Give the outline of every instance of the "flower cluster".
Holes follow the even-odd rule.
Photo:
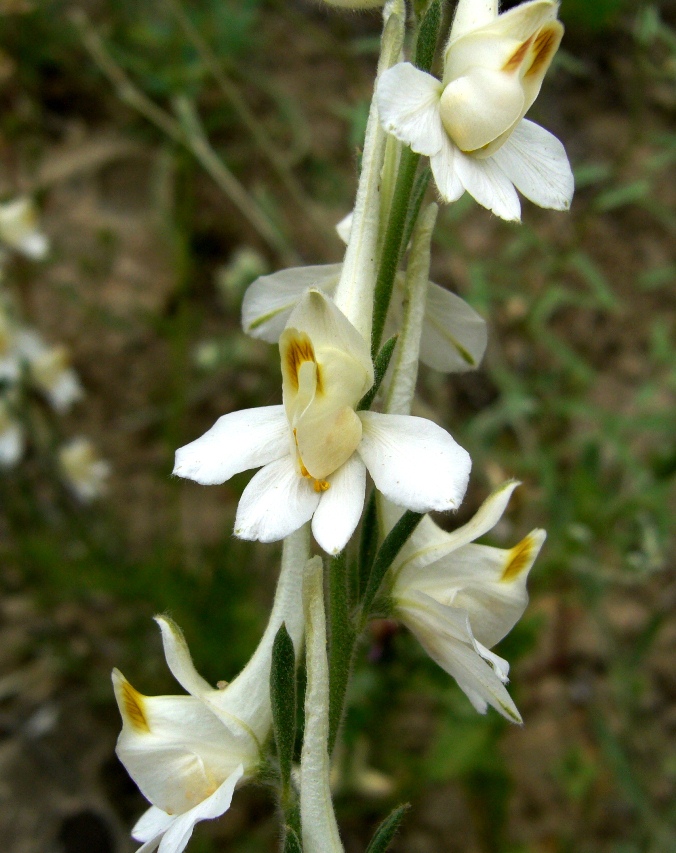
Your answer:
[[[7,282],[11,251],[33,260],[43,260],[49,252],[49,239],[39,230],[36,208],[30,200],[23,197],[0,205],[0,468],[9,469],[21,462],[30,432],[27,415],[31,393],[37,393],[56,414],[66,414],[84,395],[84,390],[77,374],[71,365],[67,346],[47,344],[37,330],[25,324],[21,319]],[[109,472],[109,464],[99,459],[91,442],[82,436],[64,443],[57,451],[58,471],[65,485],[79,501],[87,503],[103,493]]]
[[[176,451],[174,475],[205,485],[221,485],[240,472],[258,468],[240,497],[233,528],[236,537],[268,543],[283,540],[282,568],[270,622],[251,661],[230,685],[214,689],[196,673],[180,630],[168,618],[158,617],[169,667],[188,695],[144,697],[116,672],[113,680],[123,722],[117,753],[152,806],[132,831],[143,852],[181,853],[197,821],[218,816],[229,807],[235,788],[262,770],[268,740],[273,735],[286,850],[337,853],[343,849],[331,802],[329,768],[356,643],[370,616],[383,613],[407,626],[433,660],[451,675],[479,713],[491,706],[514,723],[522,717],[506,688],[509,664],[492,649],[513,628],[527,605],[526,580],[546,536],[538,529],[507,550],[476,542],[500,522],[517,482],[509,481],[492,493],[469,522],[448,533],[426,514],[456,510],[464,498],[472,463],[468,454],[440,424],[411,414],[419,363],[448,374],[478,367],[488,343],[485,320],[459,296],[429,280],[432,235],[437,215],[437,204],[421,205],[427,183],[423,169],[413,193],[419,154],[428,156],[439,195],[450,203],[466,192],[503,219],[520,219],[518,191],[541,206],[562,210],[571,205],[573,178],[561,142],[524,117],[536,98],[563,34],[554,0],[532,0],[499,15],[497,0],[460,0],[443,54],[442,80],[429,74],[441,19],[441,0],[415,4],[419,32],[414,62],[402,61],[407,12],[404,0],[327,0],[330,4],[354,9],[383,4],[384,28],[375,89],[369,115],[354,213],[338,227],[348,243],[343,263],[287,269],[259,277],[248,287],[241,310],[244,332],[279,347],[282,398],[275,404],[223,414],[207,432]],[[299,773],[290,772],[295,742],[295,665],[304,637],[306,649],[305,723]],[[329,621],[324,609],[324,561],[310,555],[311,536],[330,559],[332,606]],[[352,540],[361,520],[361,545],[353,550]],[[345,577],[353,562],[357,580]],[[339,591],[356,587],[351,600]]]

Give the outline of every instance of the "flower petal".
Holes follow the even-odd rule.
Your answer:
[[[200,699],[189,696],[143,696],[116,670],[113,676],[115,692],[123,723],[116,749],[117,755],[146,798],[154,805],[170,814],[183,813],[211,794],[215,781],[224,779],[242,762],[251,770],[258,761],[258,748],[253,738],[235,738]]]
[[[250,468],[262,466],[279,458],[288,452],[289,440],[289,428],[283,406],[271,406],[238,411],[222,416],[204,435],[177,450],[173,474],[206,485],[220,484],[231,478],[235,474]]]
[[[430,156],[437,154],[442,147],[444,132],[439,113],[439,101],[443,87],[439,80],[406,62],[397,64],[382,74],[377,85],[376,96],[380,120],[385,130],[410,146],[414,152]]]
[[[229,809],[236,785],[243,774],[243,768],[240,764],[217,789],[211,796],[201,802],[189,811],[176,817],[165,833],[159,848],[159,853],[182,853],[191,837],[195,824],[200,821],[219,817]]]
[[[162,810],[155,806],[151,806],[138,820],[134,826],[131,833],[132,837],[137,841],[146,842],[156,838],[165,832],[169,825],[176,819]]]
[[[319,502],[320,494],[315,492],[310,481],[300,476],[291,457],[287,456],[267,465],[253,477],[243,493],[238,506],[234,532],[239,538],[267,542],[281,540],[300,527],[311,518]]]
[[[485,147],[518,121],[523,113],[525,99],[521,83],[517,77],[502,72],[481,67],[471,67],[467,73],[451,81],[444,89],[439,106],[442,122],[450,138],[461,151],[474,152]]]
[[[516,127],[508,140],[492,157],[508,178],[525,197],[541,207],[562,210],[569,209],[574,191],[574,177],[563,145],[554,135],[531,121],[524,119]]]
[[[212,686],[198,673],[195,667],[186,641],[183,633],[179,626],[171,619],[166,616],[155,616],[154,618],[161,630],[164,652],[168,667],[176,680],[188,693],[197,698],[201,698],[205,693],[213,690]]]
[[[446,203],[452,203],[461,197],[465,190],[455,170],[456,155],[460,152],[444,132],[442,146],[438,153],[430,157],[430,164],[438,191]]]
[[[407,595],[405,600],[396,602],[397,615],[415,635],[432,659],[455,679],[479,713],[485,713],[488,703],[511,721],[521,723],[522,719],[503,683],[506,662],[481,647],[473,638],[466,615],[456,608],[444,606],[423,593],[412,590]]]
[[[520,221],[520,203],[516,192],[510,180],[499,167],[493,158],[479,159],[464,154],[458,150],[456,157],[455,169],[459,179],[468,193],[473,196],[478,203],[490,210],[503,219],[510,221]]]
[[[363,371],[365,377],[360,377],[360,382],[366,383],[362,395],[373,383],[373,369],[369,345],[353,325],[329,297],[317,290],[308,290],[292,313],[287,324],[287,329],[294,329],[307,335],[312,342],[318,361],[321,361],[321,353],[323,349],[330,351],[340,351],[351,357],[357,370]]]
[[[312,521],[312,531],[317,542],[328,553],[337,554],[344,548],[355,530],[360,518],[363,507],[365,494],[365,467],[359,455],[355,454],[329,478],[330,488],[322,494],[319,504]]]
[[[271,343],[277,343],[291,313],[306,290],[312,287],[332,295],[338,282],[342,264],[332,264],[290,268],[259,277],[247,288],[242,305],[242,325],[245,333]]]
[[[487,343],[487,329],[485,320],[461,298],[431,281],[428,288],[420,350],[420,360],[430,367],[445,372],[463,372],[477,368],[483,357]]]
[[[418,512],[456,509],[461,502],[467,486],[471,464],[470,457],[445,430],[426,419],[403,415],[390,415],[364,411],[359,413],[363,427],[363,435],[358,450],[376,485],[383,495],[396,504]]]
[[[518,481],[512,480],[506,482],[489,496],[470,520],[465,525],[450,533],[443,530],[429,518],[424,518],[404,546],[395,564],[398,573],[397,584],[406,585],[417,582],[423,576],[423,570],[487,533],[494,527],[503,515],[514,489],[519,485]]]

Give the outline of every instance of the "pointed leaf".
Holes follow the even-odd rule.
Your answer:
[[[284,623],[279,626],[273,645],[270,678],[270,685],[274,735],[278,754],[283,787],[287,789],[290,781],[295,742],[296,706],[296,675],[294,646]]]
[[[392,841],[406,813],[410,808],[410,804],[402,804],[392,811],[383,821],[378,828],[371,841],[367,849],[366,853],[385,853]]]

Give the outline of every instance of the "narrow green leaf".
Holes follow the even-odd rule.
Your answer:
[[[296,734],[296,671],[294,645],[283,622],[278,631],[273,644],[270,680],[271,701],[273,718],[273,727],[279,762],[283,789],[289,789]]]
[[[302,846],[298,836],[293,828],[287,825],[285,829],[283,853],[302,853]]]
[[[410,804],[402,804],[391,812],[389,816],[383,820],[373,837],[367,849],[366,853],[385,853],[392,841],[406,813],[410,808]]]
[[[380,587],[387,570],[393,562],[401,549],[424,515],[407,510],[392,529],[385,539],[376,555],[368,581],[362,604],[362,626],[367,622],[370,608]]]
[[[375,376],[373,385],[360,401],[357,407],[357,411],[368,410],[373,402],[387,371],[398,337],[394,335],[386,341],[383,345],[374,362],[374,372]]]
[[[415,59],[415,65],[423,71],[429,72],[433,64],[442,16],[441,12],[442,6],[441,0],[434,0],[425,14],[421,22],[416,44]]]

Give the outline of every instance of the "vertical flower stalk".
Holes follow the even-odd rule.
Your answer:
[[[326,645],[326,629],[323,592],[323,570],[321,558],[315,557],[307,562],[303,591],[306,627],[306,656],[307,684],[305,702],[305,726],[300,775],[300,799],[303,849],[304,853],[343,853],[332,802],[329,780],[330,762],[328,750],[329,720],[329,675]]]
[[[402,328],[394,358],[392,377],[385,400],[385,412],[402,415],[410,414],[417,379],[420,348],[427,296],[431,255],[431,241],[439,207],[433,203],[426,210],[417,223],[413,235],[405,286],[405,309]]]
[[[366,341],[370,343],[373,306],[373,297],[377,273],[377,253],[380,224],[380,185],[385,153],[386,135],[379,118],[375,96],[371,103],[365,139],[361,172],[349,240],[339,282],[335,295],[336,304],[358,330]],[[384,10],[385,25],[383,31],[381,51],[376,82],[384,72],[393,66],[399,59],[403,44],[406,12],[403,0],[390,0]]]

